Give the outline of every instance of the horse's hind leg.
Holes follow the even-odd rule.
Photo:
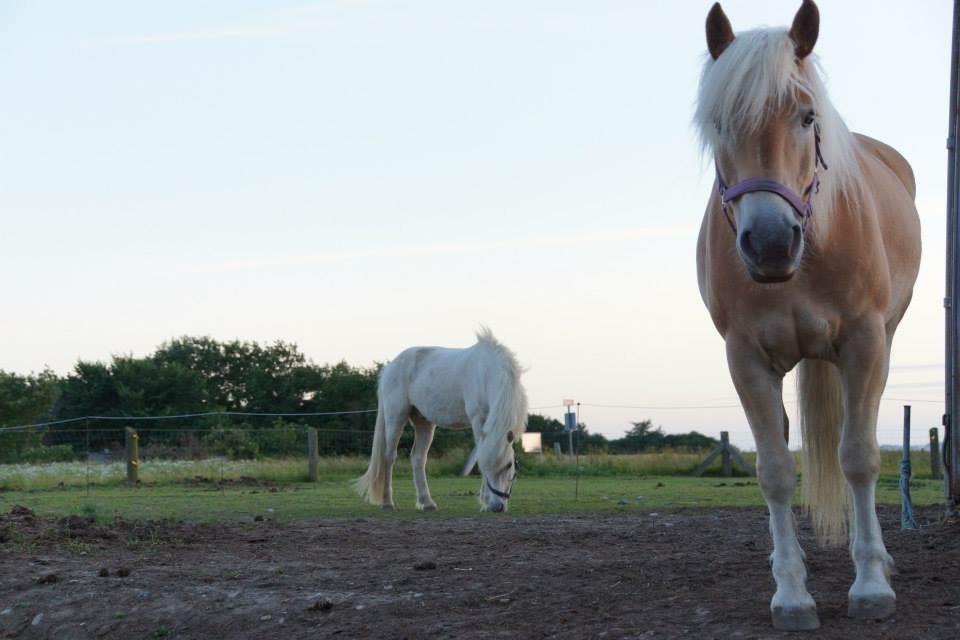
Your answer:
[[[784,438],[785,430],[782,390],[783,375],[776,372],[766,355],[753,347],[748,340],[739,341],[734,337],[727,337],[727,356],[732,378],[747,416],[757,446],[757,471],[759,483],[770,513],[770,527],[774,548],[771,558],[772,569],[777,588],[770,605],[774,628],[785,630],[810,630],[820,627],[815,602],[806,589],[806,571],[803,552],[797,539],[791,504],[796,482],[794,459]]]
[[[382,509],[396,510],[393,497],[392,482],[393,469],[397,456],[397,450],[404,427],[408,419],[408,409],[400,411],[386,411],[385,418],[385,427],[384,478],[382,502]]]
[[[410,453],[413,472],[414,483],[417,495],[416,508],[423,511],[434,511],[438,509],[430,494],[425,471],[428,451],[434,438],[435,425],[415,412],[411,419],[415,429],[414,443]]]
[[[851,344],[849,352],[844,353],[842,372],[846,408],[843,431],[840,444],[840,461],[842,470],[850,487],[853,500],[853,514],[851,532],[851,551],[856,569],[856,578],[848,593],[848,615],[855,618],[876,619],[892,616],[896,608],[896,597],[888,578],[894,563],[886,550],[875,508],[875,487],[879,475],[880,457],[876,434],[876,426],[880,399],[887,375],[889,350],[881,328],[877,327],[873,331],[866,329],[856,332],[856,344]]]

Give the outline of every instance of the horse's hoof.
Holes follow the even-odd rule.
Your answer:
[[[791,631],[805,631],[819,629],[820,623],[815,606],[813,607],[772,607],[772,619],[774,628],[778,630]]]
[[[434,512],[438,511],[438,506],[434,503],[429,503],[427,504],[417,504],[417,509],[421,511],[428,512]]]
[[[390,504],[385,504],[380,508],[385,511],[396,511],[397,509],[396,505]]]
[[[896,601],[895,597],[887,595],[875,595],[850,598],[848,604],[848,617],[860,619],[870,619],[877,620],[886,618],[894,614],[896,610]]]

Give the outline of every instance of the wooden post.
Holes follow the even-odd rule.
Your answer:
[[[133,486],[137,485],[139,481],[139,460],[138,433],[131,427],[127,426],[125,429],[125,445],[127,468],[127,484]]]
[[[756,475],[755,470],[745,461],[736,448],[729,443],[729,433],[724,430],[721,434],[721,441],[701,463],[696,466],[692,472],[692,476],[701,476],[715,459],[718,456],[722,456],[722,474],[726,477],[732,476],[732,463],[736,463],[745,473],[752,477]]]
[[[310,427],[307,431],[308,461],[308,480],[311,482],[318,482],[318,429]]]
[[[721,463],[722,475],[724,477],[732,477],[732,470],[730,450],[729,439],[729,432],[725,431],[721,431],[721,446],[723,447],[721,455],[722,465]]]
[[[942,478],[940,467],[940,449],[938,431],[939,430],[935,427],[929,429],[930,447],[930,459],[931,475],[932,479],[937,480],[943,479]]]
[[[562,449],[560,444],[558,441],[554,441],[554,449],[557,461],[560,462],[562,461]]]

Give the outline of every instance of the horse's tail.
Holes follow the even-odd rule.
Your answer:
[[[818,540],[823,544],[841,544],[846,540],[847,526],[848,495],[839,460],[839,446],[843,417],[843,401],[839,368],[827,361],[804,359],[798,365],[797,384],[803,445],[802,478],[802,494],[804,509],[810,514]]]
[[[378,407],[370,461],[366,472],[351,483],[357,493],[372,504],[377,505],[382,504],[384,490],[386,482],[385,443],[385,421],[383,403],[378,389]]]

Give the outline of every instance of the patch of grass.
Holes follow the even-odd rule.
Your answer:
[[[180,484],[133,488],[122,486],[91,487],[89,491],[79,488],[0,493],[0,511],[5,511],[15,504],[22,504],[43,515],[58,516],[73,514],[89,505],[98,514],[110,514],[131,520],[182,519],[201,522],[228,520],[253,521],[258,515],[265,520],[309,520],[328,517],[428,517],[481,516],[476,495],[480,488],[480,478],[440,477],[430,479],[431,491],[441,510],[436,514],[417,512],[414,507],[415,497],[410,474],[397,471],[394,481],[395,499],[400,511],[386,513],[378,507],[361,501],[348,486],[348,476],[326,478],[317,483],[294,483],[281,486],[274,493],[262,487],[227,487],[218,492]],[[587,476],[579,478],[561,476],[521,477],[516,484],[508,516],[560,513],[610,512],[685,507],[760,506],[764,503],[755,479],[727,478],[695,478],[679,476]],[[939,504],[942,500],[942,486],[937,482],[920,482],[911,487],[914,504]],[[895,478],[883,477],[877,488],[878,503],[899,504],[899,491]],[[483,514],[484,517],[503,517],[499,514]]]

